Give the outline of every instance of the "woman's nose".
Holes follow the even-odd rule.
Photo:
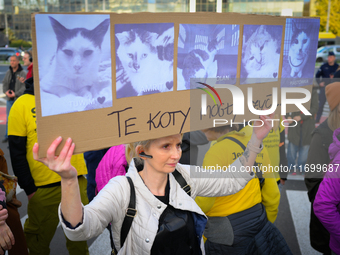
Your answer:
[[[172,151],[172,156],[171,154],[172,158],[177,159],[179,159],[181,156],[181,148],[174,148]]]

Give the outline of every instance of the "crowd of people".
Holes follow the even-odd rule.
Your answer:
[[[310,227],[311,247],[324,254],[340,255],[340,175],[333,167],[340,162],[340,83],[335,80],[340,77],[340,69],[336,63],[334,53],[329,53],[328,60],[316,73],[317,85],[312,92],[310,111],[313,116],[307,116],[299,112],[288,113],[284,118],[298,124],[293,128],[288,128],[287,154],[285,128],[280,124],[272,126],[265,120],[274,116],[262,116],[258,118],[266,123],[262,126],[237,125],[216,127],[188,133],[174,135],[73,155],[75,145],[69,137],[58,156],[55,151],[64,138],[59,137],[54,140],[43,158],[38,157],[39,146],[37,142],[33,66],[32,54],[26,51],[23,61],[29,72],[24,71],[16,56],[10,57],[10,66],[3,81],[3,91],[6,96],[7,127],[3,142],[8,142],[13,171],[28,199],[27,218],[22,229],[17,208],[22,205],[14,196],[6,202],[6,188],[0,182],[0,255],[8,251],[10,255],[25,254],[50,254],[49,246],[60,221],[66,236],[66,246],[70,254],[89,254],[86,240],[101,234],[106,228],[110,230],[112,254],[275,254],[293,254],[284,238],[274,223],[277,217],[282,187],[287,179],[287,172],[260,171],[271,166],[288,166],[293,174],[305,171],[305,182],[311,204]],[[198,178],[191,176],[190,165],[197,165],[198,145],[210,143],[210,147],[204,156],[202,168],[209,169],[216,165],[228,167],[234,171],[216,172],[212,178]],[[314,165],[327,166],[328,171],[307,171],[306,166]],[[329,104],[330,112],[328,118],[322,122],[321,117],[326,100]],[[0,152],[0,170],[5,173],[8,166]]]

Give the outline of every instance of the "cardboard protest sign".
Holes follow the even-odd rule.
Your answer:
[[[287,67],[287,73],[298,73],[297,78],[313,78],[314,67],[305,64],[301,75],[299,69],[295,67],[303,54],[293,48],[302,41],[304,46],[309,37],[307,52],[311,52],[315,46],[315,35],[319,25],[319,19],[290,19],[283,17],[226,13],[138,13],[134,14],[94,13],[75,13],[59,14],[39,13],[32,16],[33,23],[34,74],[38,141],[40,145],[40,157],[57,136],[72,137],[76,145],[76,153],[104,148],[123,143],[156,138],[168,135],[212,127],[216,118],[237,121],[249,120],[258,116],[252,109],[274,109],[281,104],[282,68]],[[296,37],[292,26],[297,24],[298,28],[304,30],[303,20],[314,27],[311,34],[298,33]],[[288,98],[305,98],[304,93],[296,93]],[[297,111],[297,107],[289,104],[286,111]],[[308,81],[303,88],[311,91],[312,83]],[[287,39],[287,26],[291,31],[289,37],[299,39]],[[305,100],[304,106],[309,110],[309,100]],[[287,41],[291,50],[285,50]],[[284,62],[285,56],[289,61]]]

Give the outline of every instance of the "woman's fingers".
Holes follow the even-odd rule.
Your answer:
[[[41,161],[39,162],[46,163],[44,162],[43,161],[44,158],[39,158],[38,154],[39,148],[39,147],[38,143],[35,143],[33,147],[33,158],[37,161]]]
[[[55,152],[57,148],[61,142],[62,141],[62,137],[60,136],[54,140],[50,146],[47,151],[46,158],[49,162],[53,162],[55,159]]]
[[[72,139],[70,138],[67,139],[65,144],[58,157],[55,155],[57,147],[59,146],[62,140],[62,137],[57,137],[52,143],[48,149],[45,158],[39,158],[38,152],[39,150],[39,145],[36,143],[33,147],[33,157],[34,159],[43,163],[51,168],[57,164],[61,164],[66,160],[71,158],[74,151],[74,147],[75,147],[74,143],[72,143]]]
[[[71,160],[71,158],[73,154],[75,147],[75,143],[72,143],[70,147],[66,156],[65,161],[66,162],[70,162]],[[72,142],[72,140],[70,141]]]
[[[59,155],[55,156],[57,147],[59,146],[62,140],[62,137],[57,137],[52,143],[48,149],[47,153],[45,158],[39,158],[38,153],[39,149],[39,145],[35,144],[33,148],[33,155],[34,159],[39,161],[45,164],[50,169],[58,174],[63,178],[72,178],[77,176],[77,172],[75,168],[71,164],[71,159],[73,155],[75,147],[75,144],[73,143],[71,137],[67,139]]]

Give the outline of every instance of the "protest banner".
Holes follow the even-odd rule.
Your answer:
[[[38,13],[32,15],[32,26],[37,128],[38,140],[40,145],[39,156],[43,156],[48,147],[57,136],[71,137],[76,144],[76,153],[99,149],[130,142],[149,139],[211,127],[216,123],[215,119],[222,119],[240,122],[258,117],[258,110],[271,109],[281,115],[281,104],[287,104],[286,111],[304,110],[298,107],[300,101],[307,111],[310,103],[308,95],[311,91],[316,53],[319,25],[319,18],[293,18],[264,15],[251,15],[231,13],[144,13],[126,14],[104,13]],[[290,101],[281,100],[281,94],[284,98],[296,100]]]

